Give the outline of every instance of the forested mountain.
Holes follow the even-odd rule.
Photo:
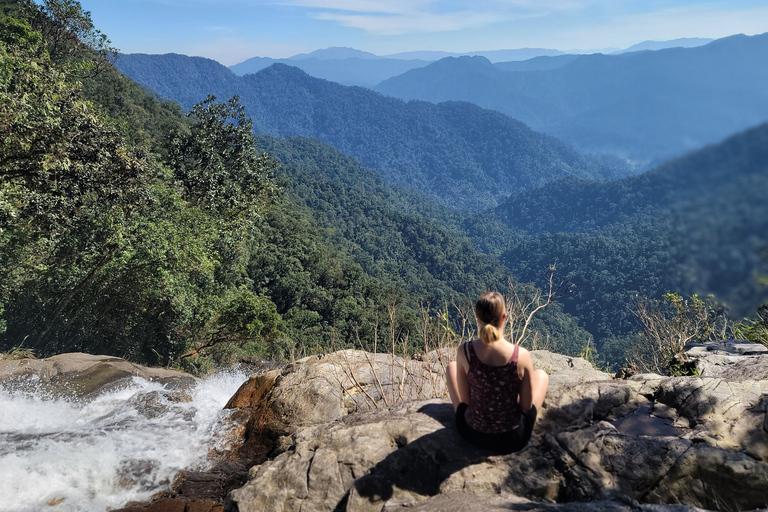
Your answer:
[[[462,100],[502,112],[522,121],[536,129],[555,136],[587,153],[607,153],[630,159],[640,165],[657,162],[716,141],[768,119],[768,34],[750,36],[739,35],[717,40],[696,48],[674,48],[609,55],[598,54],[578,56],[542,57],[534,63],[493,64],[479,57],[446,59],[388,80],[375,87],[378,92],[409,100],[418,99],[435,102]]]
[[[258,146],[283,162],[278,174],[288,178],[287,197],[292,203],[306,208],[328,232],[336,247],[359,264],[368,273],[390,287],[390,292],[401,290],[396,298],[406,318],[417,311],[419,302],[434,309],[446,308],[451,304],[471,304],[475,296],[489,289],[505,290],[508,286],[509,270],[494,257],[481,254],[461,231],[448,226],[454,221],[452,213],[417,193],[389,186],[375,173],[362,167],[359,163],[315,139],[259,137]],[[561,304],[553,304],[535,319],[534,326],[541,334],[548,336],[554,347],[565,353],[576,354],[591,340],[591,336],[577,324],[576,319],[563,313]],[[537,270],[541,275],[549,268],[546,264]],[[296,296],[289,290],[285,290],[286,297]],[[280,298],[276,299],[280,311]]]
[[[575,285],[574,293],[565,299],[566,311],[579,317],[584,327],[596,336],[599,347],[609,352],[612,341],[638,328],[628,308],[635,295],[656,296],[669,292],[714,294],[720,303],[729,307],[734,318],[754,315],[757,307],[768,299],[768,291],[754,276],[768,273],[768,124],[764,124],[694,153],[671,161],[639,176],[608,183],[569,179],[519,194],[467,225],[468,232],[490,252],[496,252],[521,280],[534,279],[541,265],[557,259],[567,271]],[[483,221],[490,216],[514,230],[510,233]]]
[[[118,59],[117,66],[130,77],[152,89],[164,97],[178,101],[186,107],[199,100],[202,90],[224,98],[236,92],[252,119],[257,133],[285,136],[315,137],[358,159],[364,165],[378,171],[387,182],[412,187],[455,207],[473,211],[495,205],[501,197],[566,176],[599,178],[616,175],[616,168],[587,159],[554,138],[535,132],[523,124],[504,115],[465,103],[453,102],[437,105],[424,102],[409,102],[387,97],[359,87],[348,87],[311,77],[297,68],[276,64],[255,74],[237,77],[221,65],[207,78],[198,70],[217,67],[215,62],[203,59],[174,56],[126,56]]]
[[[508,271],[494,257],[480,255],[462,234],[433,219],[451,220],[450,212],[413,192],[390,187],[374,172],[317,140],[253,138],[252,127],[237,100],[198,102],[185,120],[174,105],[161,103],[102,61],[97,51],[73,37],[58,55],[35,26],[61,37],[67,35],[57,16],[74,16],[86,32],[96,34],[87,15],[76,9],[63,13],[56,2],[32,7],[33,23],[0,13],[0,119],[6,128],[0,151],[0,280],[0,350],[31,350],[39,356],[74,350],[118,355],[153,364],[185,363],[187,369],[209,369],[213,359],[225,364],[242,353],[273,358],[351,346],[373,348],[376,339],[392,336],[404,350],[424,349],[419,329],[437,328],[435,314],[455,314],[454,304],[464,308],[480,290],[507,286]],[[537,319],[537,325],[565,352],[576,353],[592,338],[556,305]],[[260,151],[268,149],[283,161]]]

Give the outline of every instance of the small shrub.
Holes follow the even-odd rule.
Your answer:
[[[636,344],[629,349],[628,362],[637,366],[641,372],[647,372],[666,375],[690,374],[683,349],[688,343],[713,341],[725,338],[727,330],[727,319],[723,308],[719,307],[711,296],[704,300],[695,295],[686,298],[676,293],[668,293],[663,296],[662,300],[654,300],[646,298],[638,298],[632,310],[643,326],[643,330]]]

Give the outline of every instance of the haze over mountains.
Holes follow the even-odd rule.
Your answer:
[[[535,48],[506,49],[460,53],[440,51],[411,51],[381,56],[347,47],[332,47],[281,59],[258,56],[228,67],[236,74],[241,76],[250,73],[254,73],[275,63],[281,63],[298,67],[312,76],[337,82],[346,85],[356,85],[372,87],[389,78],[447,57],[482,56],[494,63],[524,61],[538,57],[598,53],[619,53],[643,50],[656,50],[673,47],[693,47],[708,43],[712,39],[696,38],[683,38],[670,41],[646,41],[625,49],[579,50],[562,51],[553,49]]]
[[[596,179],[621,176],[622,169],[586,158],[556,139],[533,131],[522,123],[502,114],[462,102],[450,102],[437,105],[426,102],[410,102],[388,97],[361,87],[348,87],[312,77],[296,68],[278,63],[257,73],[238,77],[215,61],[176,55],[125,55],[116,61],[119,69],[134,80],[187,108],[211,94],[223,99],[238,94],[258,134],[315,137],[333,146],[379,172],[386,182],[410,186],[452,206],[468,210],[477,210],[493,205],[510,194],[566,176],[577,176]]]
[[[375,90],[395,97],[433,101],[463,100],[505,113],[524,122],[533,128],[555,136],[584,152],[609,154],[631,160],[642,167],[722,139],[730,134],[757,124],[768,117],[768,34],[749,37],[740,35],[717,40],[703,46],[626,53],[618,55],[598,55],[543,57],[517,65],[495,64],[481,57],[444,59],[420,69],[415,69],[381,83]]]
[[[661,42],[647,41],[610,55],[601,54],[579,55],[538,48],[476,52],[462,56],[445,52],[411,52],[383,57],[350,48],[330,48],[285,59],[254,58],[229,68],[236,75],[251,74],[278,62],[300,68],[310,75],[346,85],[362,85],[387,95],[407,100],[418,99],[436,103],[454,100],[465,101],[506,114],[525,123],[534,129],[555,136],[583,153],[610,155],[626,161],[637,170],[645,170],[669,158],[720,140],[730,134],[757,124],[768,117],[768,34],[751,37],[740,35],[712,41],[700,37]],[[218,79],[234,82],[221,68],[194,62],[193,67],[203,66]],[[142,83],[161,93],[163,85],[143,71]],[[118,66],[126,72],[138,55],[121,56]],[[174,86],[174,98],[186,104],[178,95],[187,93]],[[196,100],[206,92],[201,90]]]

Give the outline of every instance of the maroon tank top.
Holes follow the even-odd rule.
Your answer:
[[[518,426],[520,418],[520,412],[518,401],[521,383],[517,367],[519,346],[515,345],[514,351],[509,361],[504,366],[491,366],[480,361],[475,352],[472,341],[465,343],[464,349],[469,363],[468,379],[470,390],[470,403],[465,414],[465,420],[470,427],[477,431],[487,433],[498,433],[512,430]]]

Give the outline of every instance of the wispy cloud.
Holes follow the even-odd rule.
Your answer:
[[[278,4],[309,8],[309,15],[316,19],[337,22],[345,26],[362,29],[368,32],[386,35],[394,35],[410,33],[454,31],[470,28],[475,28],[495,23],[545,16],[554,12],[567,12],[576,9],[582,9],[599,0],[479,0],[472,2],[452,0],[275,0]]]
[[[220,33],[225,34],[229,34],[237,32],[235,31],[237,30],[232,27],[226,26],[209,26],[204,28],[210,32]]]
[[[466,12],[464,13],[436,14],[432,13],[414,13],[407,15],[396,15],[370,16],[347,14],[319,13],[313,16],[318,19],[336,21],[348,27],[359,28],[368,32],[386,35],[395,35],[418,32],[437,32],[461,30],[466,28],[479,27],[500,20],[493,14]]]

